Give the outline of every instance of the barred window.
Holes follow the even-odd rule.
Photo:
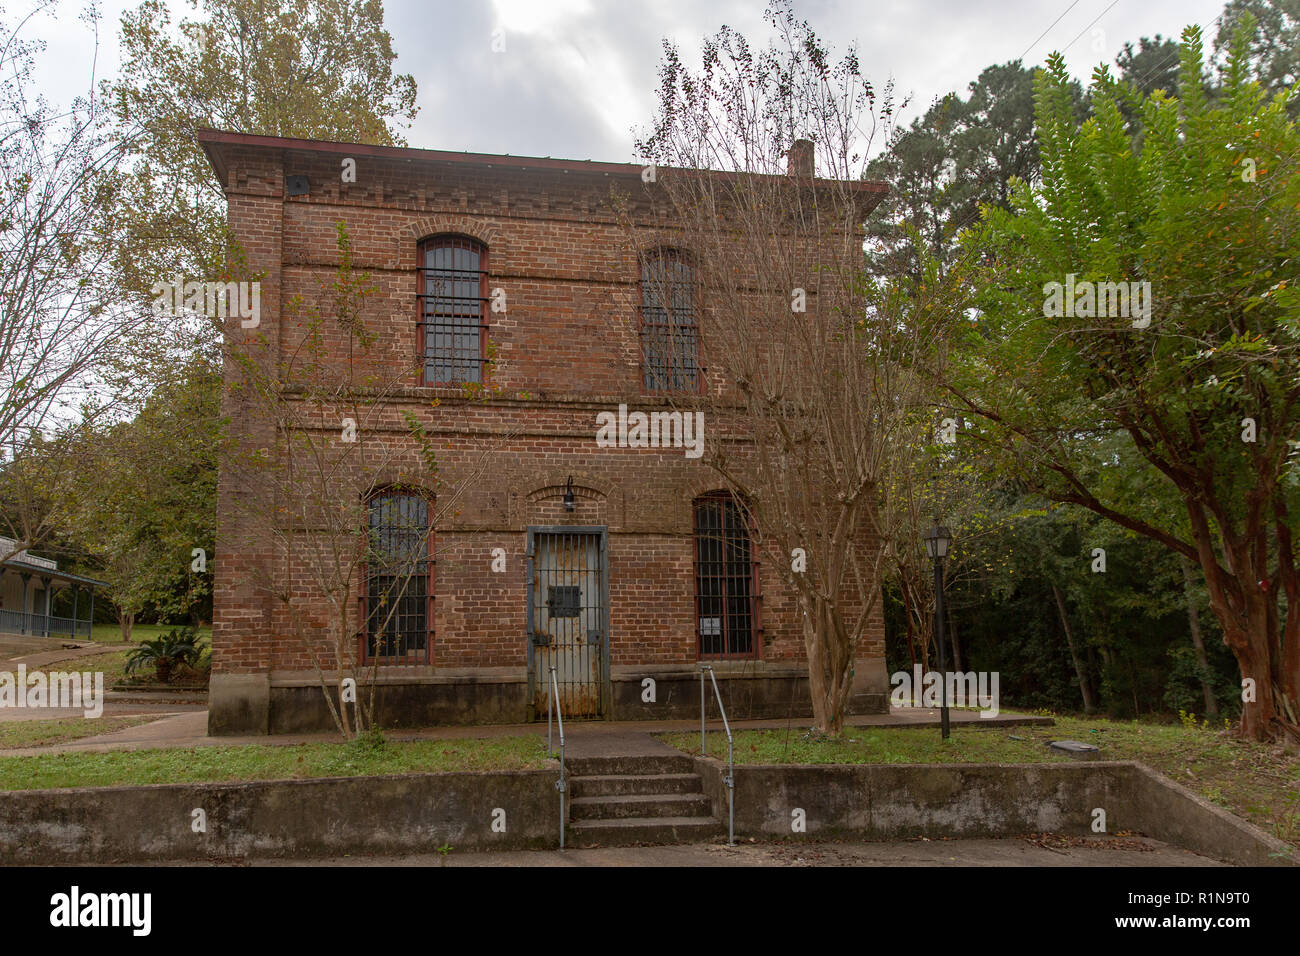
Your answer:
[[[428,385],[460,384],[465,382],[482,383],[486,354],[487,248],[475,240],[456,236],[439,236],[425,241],[420,248],[419,288],[420,316],[419,328],[420,350],[424,364],[424,383]]]
[[[390,491],[374,496],[369,502],[369,547],[366,578],[365,655],[367,660],[379,659],[381,663],[427,663],[433,618],[431,613],[429,501],[422,494]]]
[[[693,509],[696,546],[696,593],[697,627],[700,657],[756,657],[755,569],[748,526],[742,510],[730,494],[718,493],[698,498]]]
[[[681,254],[673,250],[659,250],[643,258],[641,281],[641,336],[644,388],[648,391],[699,391],[701,381],[698,364],[698,328],[694,305],[694,279],[692,267]]]

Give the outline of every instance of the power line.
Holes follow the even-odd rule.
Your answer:
[[[1074,0],[1070,4],[1025,50],[1017,59],[1022,60],[1056,25],[1062,19],[1078,4],[1079,0]]]
[[[1068,44],[1058,52],[1062,54],[1081,38],[1082,36],[1114,7],[1121,1],[1119,0],[1115,0],[1091,22]]]

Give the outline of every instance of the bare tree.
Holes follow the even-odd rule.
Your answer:
[[[887,548],[886,577],[897,589],[902,604],[906,642],[911,662],[929,670],[935,638],[935,604],[933,563],[924,545],[924,533],[936,522],[949,527],[954,537],[944,564],[945,592],[976,582],[991,561],[999,560],[997,540],[1016,516],[1007,505],[1014,488],[981,469],[967,455],[959,454],[957,442],[966,425],[958,413],[942,404],[937,377],[918,391],[924,403],[912,411],[910,426],[895,435],[886,485],[881,493],[881,508],[888,512],[882,523],[893,533]],[[973,669],[960,636],[960,606],[951,594],[945,598],[947,636],[953,646],[951,659],[957,670]]]
[[[47,541],[59,526],[59,503],[75,470],[80,424],[107,413],[115,405],[113,395],[104,393],[101,372],[113,354],[129,347],[131,335],[147,318],[147,312],[124,304],[106,268],[113,250],[113,226],[104,214],[113,188],[113,175],[134,133],[127,128],[112,136],[103,133],[104,107],[95,97],[93,69],[87,93],[61,111],[34,92],[33,68],[42,44],[26,42],[21,33],[34,17],[54,10],[55,1],[37,4],[16,26],[0,25],[0,256],[0,463],[3,467],[4,499],[0,531],[18,543],[9,555],[0,555],[0,564]],[[83,15],[94,29],[98,24],[93,10]]]
[[[880,499],[893,469],[911,466],[896,440],[913,426],[908,412],[924,404],[927,383],[913,371],[919,353],[932,347],[932,302],[923,283],[911,289],[867,275],[863,250],[865,218],[885,188],[862,178],[871,139],[893,114],[891,90],[881,96],[862,78],[854,50],[835,63],[807,24],[795,20],[787,4],[774,4],[766,14],[778,37],[760,53],[727,27],[705,43],[702,70],[692,75],[666,42],[658,118],[652,131],[637,145],[651,163],[643,199],[649,210],[628,214],[628,230],[644,262],[645,305],[660,317],[641,326],[646,365],[682,365],[671,354],[695,329],[674,327],[677,316],[698,315],[704,382],[695,394],[675,382],[674,405],[706,415],[705,462],[722,478],[749,519],[756,546],[796,599],[800,610],[815,724],[821,732],[839,734],[852,691],[855,656],[879,605],[882,543],[892,537]],[[678,271],[650,253],[662,246],[679,247],[691,266],[695,282],[685,287]]]

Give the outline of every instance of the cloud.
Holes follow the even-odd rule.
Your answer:
[[[654,116],[662,39],[676,41],[689,65],[698,65],[700,41],[725,23],[762,44],[769,35],[758,0],[497,0],[460,4],[411,0],[386,0],[385,17],[398,56],[396,70],[413,74],[418,82],[420,112],[406,136],[417,147],[634,162],[632,127],[644,128]],[[1098,61],[1112,62],[1123,43],[1157,33],[1176,38],[1188,22],[1200,22],[1212,39],[1211,21],[1222,11],[1222,0],[1144,0],[1142,4],[1119,3],[1107,12],[1110,0],[1079,0],[1039,42],[1034,41],[1070,5],[1064,0],[883,0],[796,0],[798,14],[838,51],[856,37],[865,74],[880,89],[892,75],[900,94],[913,94],[904,122],[923,112],[934,98],[965,88],[985,67],[1026,55],[1026,65],[1040,65],[1049,51],[1065,47],[1070,69],[1085,81]],[[40,33],[52,43],[42,66],[47,97],[58,104],[85,90],[85,78],[67,69],[67,63],[87,63],[93,45],[86,32],[47,20]],[[129,0],[107,0],[98,74],[111,76],[117,69],[116,22]],[[176,19],[195,16],[188,3],[170,0]],[[504,29],[505,51],[492,52],[492,32]]]

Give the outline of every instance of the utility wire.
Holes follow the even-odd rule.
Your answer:
[[[1017,59],[1022,60],[1074,7],[1078,4],[1079,0],[1073,0],[1073,1],[1025,50]]]
[[[1091,22],[1068,44],[1058,52],[1062,54],[1072,46],[1093,26],[1113,8],[1121,1],[1119,0],[1115,0]]]

